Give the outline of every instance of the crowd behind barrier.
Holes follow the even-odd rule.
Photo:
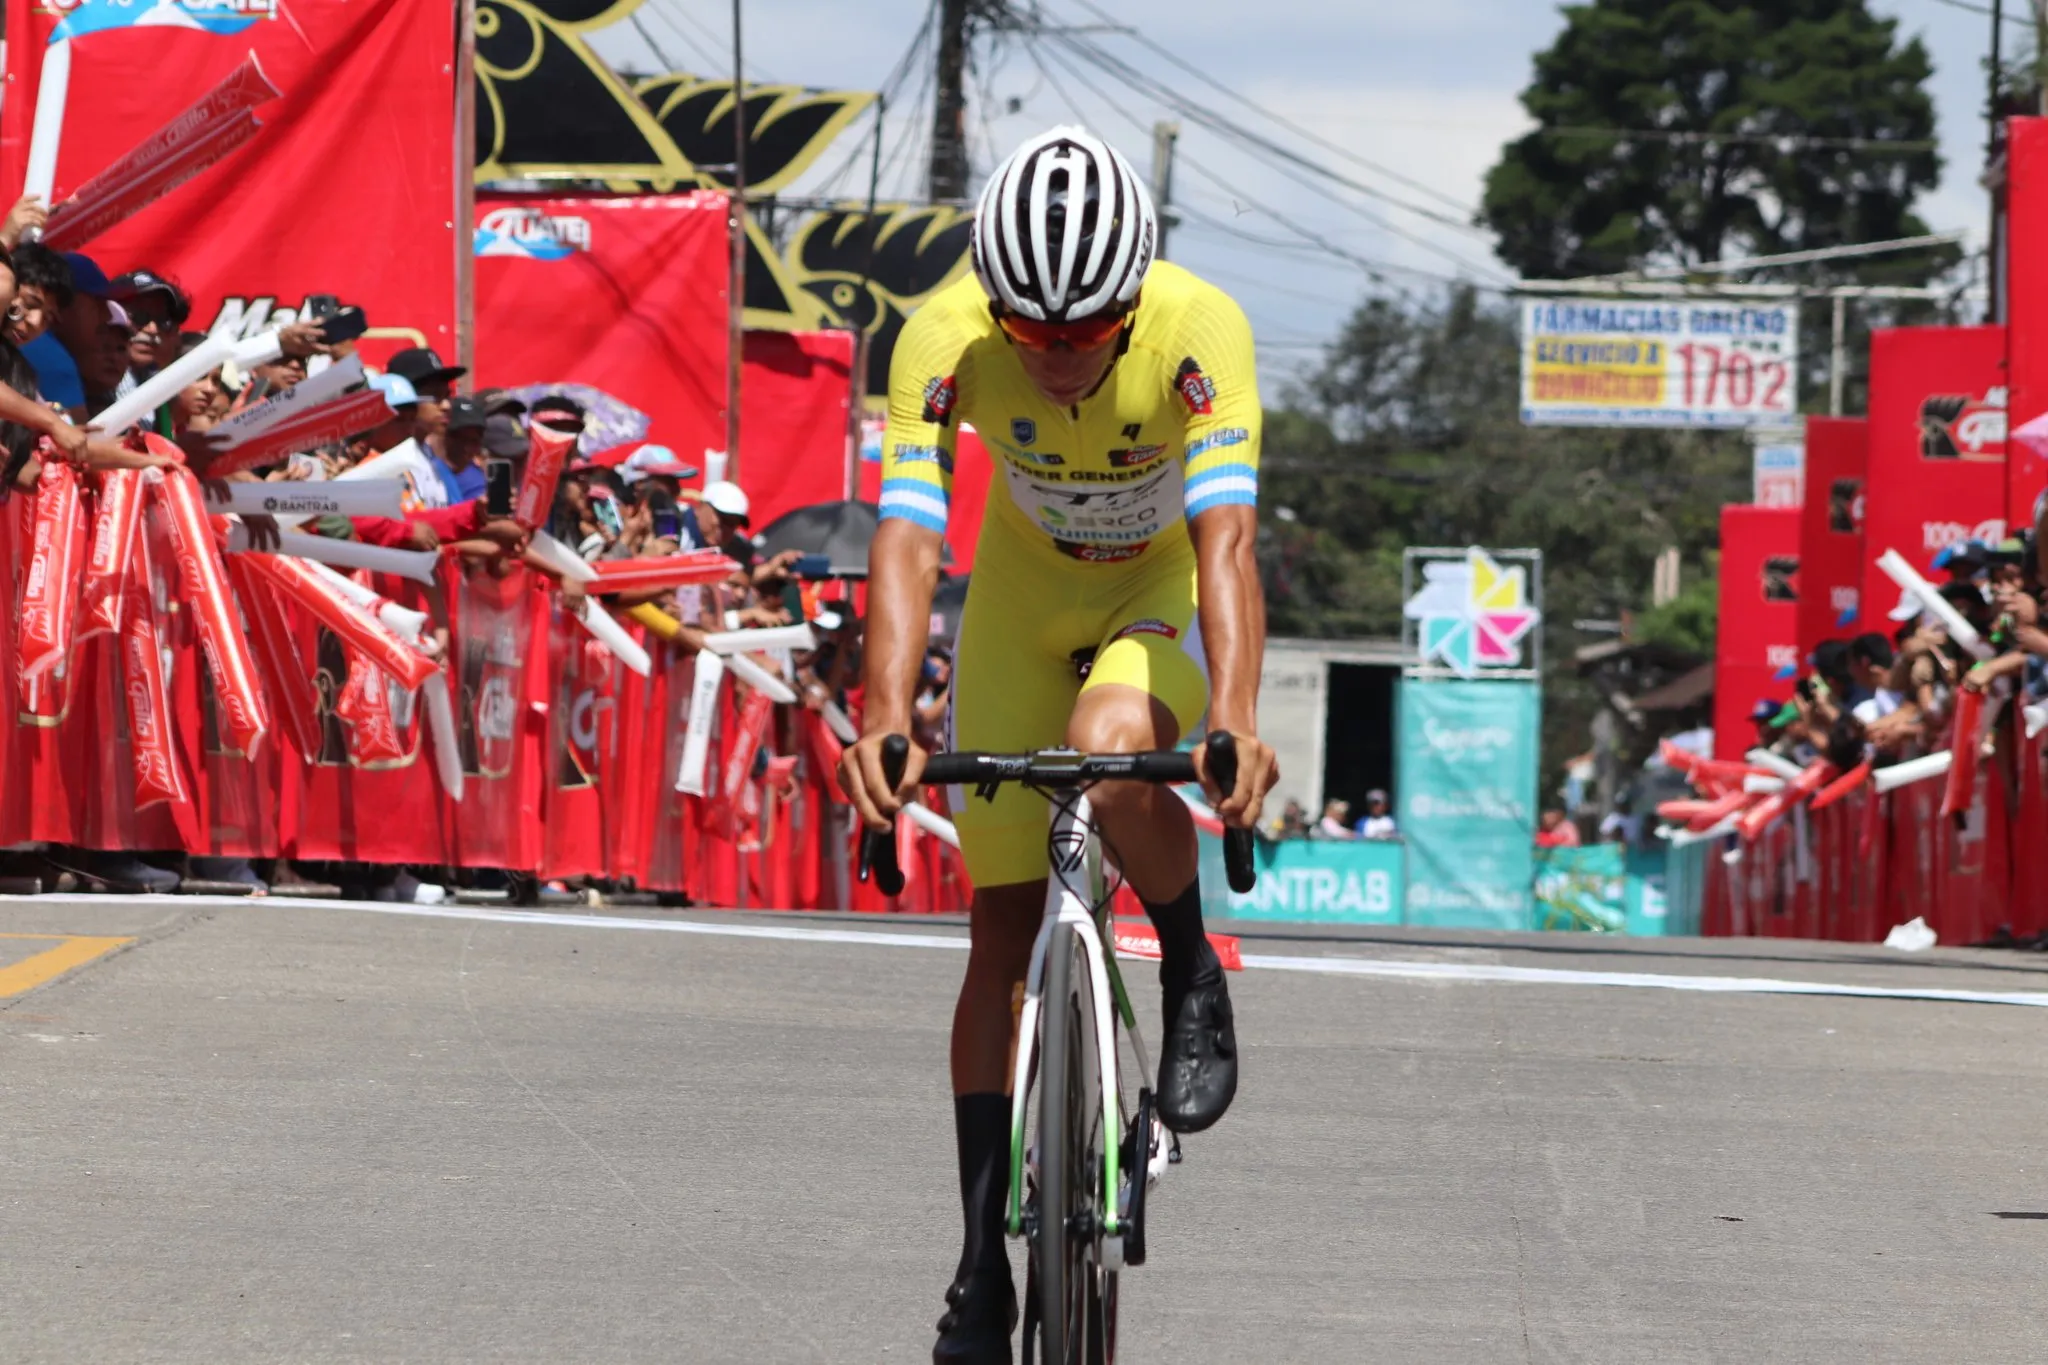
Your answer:
[[[1787,702],[1758,701],[1751,716],[1756,742],[1741,761],[1707,759],[1665,746],[1666,763],[1687,772],[1698,794],[1657,808],[1673,847],[1708,846],[1701,911],[1703,933],[1880,941],[1896,926],[1922,921],[1943,944],[2027,943],[2048,935],[2048,875],[2035,851],[2048,822],[2042,728],[2048,718],[2048,633],[2040,625],[2042,581],[2035,531],[1994,544],[1959,543],[1936,557],[1937,585],[1890,551],[1876,559],[1899,590],[1889,632],[1820,642]]]

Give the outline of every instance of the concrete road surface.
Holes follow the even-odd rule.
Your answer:
[[[958,926],[831,917],[639,913],[578,923],[305,904],[44,899],[0,903],[0,1359],[15,1361],[917,1362],[926,1359],[959,1235],[944,1056],[961,964]],[[1152,1264],[1125,1277],[1125,1362],[2037,1362],[2048,1347],[2048,973],[2036,956],[1945,951],[1920,956],[1778,941],[1661,943],[1389,931],[1246,930],[1253,967],[1233,980],[1245,1060],[1238,1107],[1215,1132],[1194,1139],[1153,1202]]]

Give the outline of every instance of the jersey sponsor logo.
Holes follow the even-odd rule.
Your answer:
[[[1142,423],[1131,423],[1122,428],[1122,435],[1125,440],[1135,441],[1140,437]]]
[[[1035,421],[1029,418],[1013,418],[1011,422],[1011,430],[1013,438],[1019,446],[1028,446],[1035,443],[1037,432]]]
[[[1011,459],[1018,462],[1044,468],[1065,466],[1064,458],[1059,454],[1025,449],[997,439],[994,443]]]
[[[1210,451],[1249,442],[1250,436],[1248,429],[1241,428],[1220,429],[1190,444],[1186,453],[1186,459],[1191,461]]]
[[[1208,415],[1212,413],[1216,391],[1214,383],[1207,377],[1198,361],[1193,356],[1184,358],[1179,367],[1174,386],[1193,415]]]
[[[1162,444],[1136,446],[1124,449],[1113,449],[1108,452],[1108,460],[1113,468],[1126,469],[1144,465],[1164,453],[1166,446]]]
[[[898,464],[932,463],[937,465],[943,473],[950,475],[954,468],[954,455],[938,446],[916,446],[906,445],[896,447],[893,454],[894,461]]]
[[[925,422],[942,426],[948,425],[957,402],[957,385],[954,375],[932,378],[924,388],[922,417]]]
[[[1128,561],[1135,558],[1145,550],[1146,543],[1124,546],[1109,546],[1085,544],[1055,539],[1053,543],[1057,550],[1081,562],[1096,563],[1111,563]]]
[[[1111,637],[1113,641],[1143,634],[1159,635],[1169,640],[1178,639],[1179,630],[1165,621],[1155,618],[1146,618],[1128,624]]]
[[[1108,483],[1113,484],[1130,482],[1149,477],[1152,471],[1144,469],[1124,471],[1108,470],[1110,471],[1077,469],[1067,472],[1064,476],[1054,475],[1043,476],[1050,478],[1064,478],[1066,482],[1087,483]]]

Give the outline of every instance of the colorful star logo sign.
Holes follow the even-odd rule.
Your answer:
[[[1483,669],[1520,666],[1522,659],[1521,641],[1541,620],[1541,612],[1528,602],[1525,568],[1518,566],[1504,568],[1483,550],[1472,546],[1463,562],[1446,560],[1424,563],[1424,587],[1403,607],[1406,618],[1417,621],[1422,664],[1440,663],[1469,678]]]

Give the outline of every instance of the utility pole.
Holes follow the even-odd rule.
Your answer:
[[[2004,205],[2006,172],[2003,149],[2002,104],[2003,77],[2002,58],[2003,0],[1992,0],[1987,112],[1988,130],[1984,184],[1989,191],[1991,213],[1986,260],[1988,299],[1986,321],[1992,323],[2004,321]]]
[[[1171,209],[1173,164],[1181,125],[1175,121],[1159,121],[1154,124],[1151,183],[1150,189],[1159,221],[1156,259],[1166,259],[1169,230],[1178,225],[1179,218]]]
[[[970,0],[941,0],[935,104],[927,196],[934,202],[962,201],[967,197],[969,173],[965,123],[965,75],[969,36]]]
[[[744,340],[744,292],[747,254],[746,155],[748,136],[744,90],[742,40],[742,0],[733,0],[733,95],[735,110],[735,138],[733,182],[730,204],[730,268],[729,289],[726,451],[724,478],[737,481],[740,475],[741,407],[741,381]]]

